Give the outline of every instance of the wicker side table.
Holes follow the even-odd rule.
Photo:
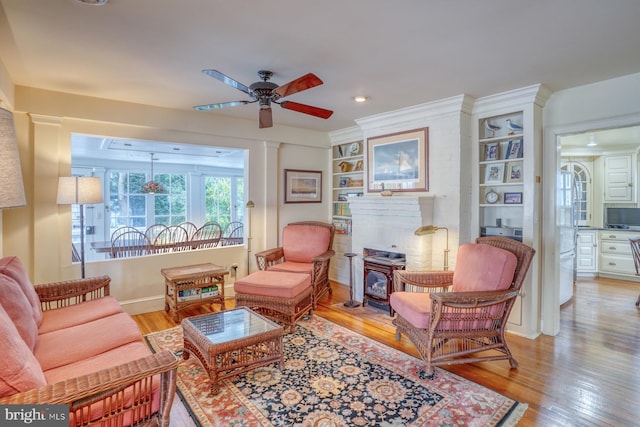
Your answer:
[[[182,322],[184,341],[183,359],[187,360],[192,353],[199,360],[209,375],[211,392],[214,396],[219,390],[219,382],[226,378],[237,375],[262,366],[277,362],[281,370],[284,366],[283,345],[283,328],[275,323],[245,307],[241,307],[227,311],[184,318]]]
[[[165,311],[171,312],[174,322],[178,323],[180,311],[190,306],[217,303],[221,304],[221,310],[225,311],[224,286],[225,276],[229,272],[224,268],[211,263],[160,269],[165,281]]]

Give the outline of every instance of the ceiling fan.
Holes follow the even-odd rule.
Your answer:
[[[280,99],[304,90],[323,84],[322,80],[312,73],[307,74],[281,86],[269,81],[274,72],[266,70],[258,70],[258,75],[262,80],[247,86],[231,78],[216,70],[204,69],[203,73],[239,90],[249,95],[251,100],[234,101],[196,106],[192,107],[197,110],[209,110],[248,104],[258,102],[260,106],[259,115],[259,128],[273,127],[271,103],[279,104],[283,108],[326,119],[332,115],[333,111],[290,101],[280,101]]]

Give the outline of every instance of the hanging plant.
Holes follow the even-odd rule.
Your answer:
[[[154,176],[153,167],[154,157],[154,153],[150,153],[151,155],[151,180],[143,184],[142,188],[142,192],[146,194],[151,194],[162,193],[166,192],[162,184],[158,182],[153,180]]]

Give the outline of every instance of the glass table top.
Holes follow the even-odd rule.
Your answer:
[[[256,335],[280,328],[280,326],[266,319],[243,307],[234,309],[186,319],[183,320],[191,323],[195,328],[209,339],[214,344],[223,343]]]

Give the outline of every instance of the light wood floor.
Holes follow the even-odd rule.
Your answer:
[[[636,369],[640,369],[640,311],[634,304],[640,290],[640,284],[602,279],[589,280],[579,279],[573,299],[563,306],[561,313],[561,332],[556,336],[541,336],[534,341],[509,334],[508,341],[520,365],[518,370],[511,370],[507,361],[490,362],[452,366],[446,369],[530,406],[518,426],[631,426],[640,424],[640,375]],[[333,283],[334,293],[322,301],[314,313],[417,357],[417,351],[405,336],[398,343],[393,333],[371,322],[335,309],[330,306],[348,299],[348,287]],[[176,325],[164,311],[134,316],[143,333],[162,330]],[[172,425],[181,426],[190,424],[183,413],[176,412],[172,414]],[[193,315],[207,312],[207,308],[191,308],[183,315]],[[231,299],[226,308],[234,306]]]

